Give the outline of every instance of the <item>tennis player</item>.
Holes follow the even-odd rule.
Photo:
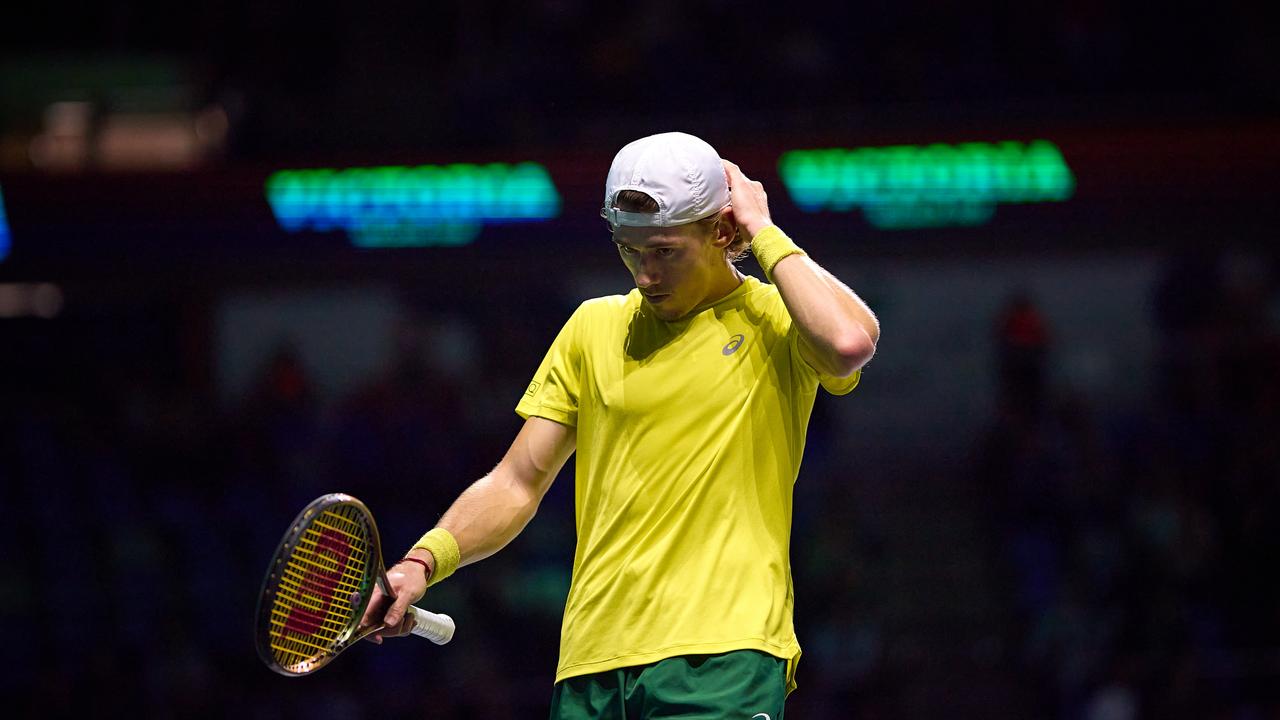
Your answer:
[[[577,543],[552,702],[551,718],[633,718],[680,717],[781,719],[801,651],[793,627],[793,589],[789,557],[793,486],[799,470],[810,413],[819,388],[841,396],[854,388],[879,339],[878,320],[856,294],[810,258],[771,221],[765,190],[701,139],[682,133],[664,133],[629,143],[615,157],[607,178],[602,214],[636,287],[628,294],[584,301],[560,331],[515,409],[526,421],[500,464],[461,494],[440,520],[388,574],[398,599],[389,607],[379,593],[364,620],[387,625],[373,640],[408,633],[407,606],[460,567],[496,553],[527,525],[556,474],[574,451]],[[748,242],[770,283],[743,274],[733,262],[747,251]]]

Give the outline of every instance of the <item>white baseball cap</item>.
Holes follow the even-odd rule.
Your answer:
[[[730,193],[721,158],[712,146],[695,136],[679,132],[668,132],[641,138],[626,145],[615,156],[606,179],[604,204],[600,214],[615,229],[620,226],[667,227],[685,224],[711,216],[730,204]],[[636,190],[656,200],[659,209],[656,213],[630,212],[617,209],[614,205],[618,193],[623,190]]]

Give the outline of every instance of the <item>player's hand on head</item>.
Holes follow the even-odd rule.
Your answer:
[[[722,160],[732,197],[731,205],[734,219],[738,226],[749,238],[753,238],[759,231],[772,224],[767,202],[767,196],[762,183],[748,179],[736,164],[727,160]]]
[[[407,611],[409,606],[423,597],[427,586],[427,570],[417,563],[402,562],[387,570],[387,576],[394,598],[388,596],[376,585],[361,622],[361,627],[383,625],[381,629],[365,638],[380,645],[384,638],[408,635],[414,626],[413,615]]]

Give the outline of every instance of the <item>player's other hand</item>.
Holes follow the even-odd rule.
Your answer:
[[[417,563],[402,562],[389,569],[387,575],[395,599],[388,597],[377,584],[361,621],[361,628],[382,625],[381,629],[364,639],[380,645],[385,637],[397,637],[409,634],[414,626],[413,616],[408,612],[408,606],[421,599],[425,593],[427,585],[427,575],[425,569]],[[409,557],[421,558],[434,568],[434,559],[428,551],[415,549],[409,553]]]
[[[772,224],[767,203],[767,196],[761,183],[747,178],[736,164],[727,160],[722,160],[730,190],[732,194],[731,205],[734,219],[740,231],[745,232],[748,238],[754,238],[759,231]]]

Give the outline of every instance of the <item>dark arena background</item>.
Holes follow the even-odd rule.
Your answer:
[[[581,299],[632,287],[597,213],[611,154],[634,137],[677,128],[703,137],[767,188],[775,222],[870,303],[884,326],[878,352],[852,396],[818,399],[797,491],[792,550],[802,659],[787,718],[1280,718],[1280,87],[1273,19],[1260,3],[926,3],[576,2],[196,2],[73,2],[6,11],[0,27],[0,450],[4,715],[8,717],[545,718],[574,543],[571,464],[525,532],[503,552],[431,590],[422,605],[457,618],[458,637],[444,648],[409,640],[353,648],[316,676],[288,680],[266,670],[253,651],[253,612],[263,570],[287,522],[312,497],[349,491],[371,507],[392,561],[503,453],[521,423],[512,410],[556,331]]]

